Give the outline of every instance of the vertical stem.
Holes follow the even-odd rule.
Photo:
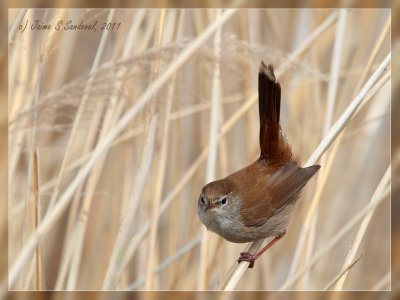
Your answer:
[[[154,265],[154,261],[156,257],[155,253],[158,219],[158,213],[160,200],[163,188],[168,146],[169,130],[169,118],[171,107],[171,97],[168,97],[166,111],[164,117],[164,123],[161,129],[164,129],[161,143],[160,158],[159,162],[155,188],[155,194],[153,198],[152,209],[152,218],[148,251],[146,271],[146,281],[145,290],[151,290],[152,286],[152,270]],[[156,47],[160,48],[162,43],[165,24],[166,9],[161,9],[159,26],[156,38]],[[157,59],[152,73],[155,78],[159,71],[159,59]],[[152,104],[152,110],[154,110],[154,101]]]
[[[372,210],[364,217],[361,223],[355,239],[352,245],[349,250],[342,268],[343,273],[340,277],[335,287],[335,291],[342,290],[343,286],[348,274],[348,270],[346,268],[355,258],[357,252],[359,248],[373,214],[375,210]],[[389,166],[374,193],[370,201],[370,203],[372,202],[383,193],[390,182],[391,176],[391,169]]]
[[[33,153],[33,182],[34,194],[35,222],[35,230],[37,230],[39,223],[39,186],[40,186],[39,182],[38,159],[38,150],[36,146]],[[40,253],[40,243],[38,243],[36,247],[36,290],[41,290],[42,288],[41,266]]]
[[[131,199],[125,212],[120,226],[118,232],[111,257],[108,266],[105,278],[104,279],[102,289],[105,290],[115,289],[120,274],[121,264],[123,264],[123,258],[127,251],[125,246],[129,238],[129,234],[131,230],[133,223],[137,205],[143,192],[143,189],[149,173],[152,161],[153,151],[154,147],[158,115],[152,117],[143,147],[141,161],[140,159],[139,173],[138,171],[139,177],[136,178],[132,191]]]
[[[310,206],[304,223],[303,223],[301,231],[298,240],[296,248],[294,257],[293,257],[289,273],[288,278],[292,276],[296,270],[299,264],[298,260],[306,238],[310,229],[309,223],[311,222],[311,217],[315,212],[317,203],[320,199],[321,193],[331,169],[333,161],[337,152],[339,146],[343,137],[343,131],[337,138],[333,146],[329,151],[329,157],[326,158],[322,157],[321,165],[324,166],[319,173],[316,186],[317,188]],[[365,78],[365,76],[368,72],[375,57],[383,42],[384,38],[387,33],[390,23],[390,15],[373,49],[366,65],[364,69],[363,74],[360,78],[358,82],[357,86],[354,91],[354,96],[358,93]],[[365,99],[360,105],[359,110],[369,99]],[[381,85],[377,83],[376,85],[380,87]]]
[[[20,24],[22,20],[26,13],[27,9],[20,9],[20,10],[9,32],[8,38],[8,42],[9,44],[13,42],[14,36],[17,30],[18,25]]]
[[[79,274],[81,263],[84,237],[86,232],[86,226],[92,200],[92,198],[95,186],[100,173],[95,171],[101,169],[105,156],[103,155],[99,160],[97,165],[93,169],[93,171],[89,177],[86,191],[78,221],[76,225],[77,231],[75,231],[74,242],[70,244],[74,248],[68,276],[67,285],[67,290],[72,290],[76,288],[76,284]],[[101,38],[98,50],[96,54],[95,60],[92,66],[92,71],[97,69],[104,51],[108,35],[108,33],[104,32]],[[93,76],[89,80],[88,84],[86,87],[84,96],[80,105],[79,110],[83,115],[83,110],[92,88]],[[100,120],[98,118],[94,118],[91,128],[89,131],[89,138],[85,147],[87,152],[93,138],[93,141],[97,127],[92,125],[95,124]],[[70,158],[66,155],[70,152],[68,147],[64,161],[63,159],[63,166],[60,172],[64,173],[66,165]],[[55,198],[59,193],[56,189],[52,196],[48,211],[50,210],[54,204]],[[113,8],[109,13],[107,18],[107,22],[111,22],[115,12]],[[103,125],[100,140],[105,133],[107,125]],[[106,117],[106,118],[113,112],[110,108]],[[83,181],[77,191],[78,193],[83,186]],[[60,173],[60,179],[64,176]],[[76,193],[75,197],[80,197]],[[72,142],[71,138],[69,142]]]
[[[324,136],[329,129],[332,122],[337,90],[341,61],[346,20],[347,13],[346,9],[340,9],[336,30],[334,46],[331,63],[331,67],[329,83],[327,95],[327,106],[323,131]],[[308,241],[306,245],[306,253],[304,263],[308,262],[312,256],[314,244],[315,228],[319,208],[317,202],[316,210],[309,225],[310,229],[307,233],[306,237]],[[309,276],[309,272],[306,272],[303,287],[306,288]],[[326,159],[326,155],[322,159],[321,165],[323,165]],[[322,168],[324,173],[330,170],[327,168]],[[322,177],[320,173],[318,177]]]
[[[90,89],[92,88],[93,76],[90,76],[89,80],[85,88],[85,91],[80,104],[78,111],[75,116],[72,129],[66,146],[66,150],[62,161],[56,185],[55,185],[46,214],[47,215],[52,211],[53,207],[58,196],[60,187],[64,176],[64,172],[70,158],[72,146],[81,120],[83,116],[84,111],[87,102]],[[103,54],[105,46],[109,31],[105,30],[102,35],[99,46],[97,50],[96,55],[91,68],[90,74],[93,74],[97,69],[100,63],[100,60]],[[109,18],[114,14],[114,10],[111,10],[109,14]]]
[[[37,106],[40,92],[40,86],[42,75],[42,70],[43,64],[42,55],[41,50],[42,52],[42,45],[43,35],[40,35],[40,45],[41,49],[38,55],[37,76],[36,81],[35,92],[33,96],[33,98],[35,106]],[[37,111],[35,110],[33,118],[33,124],[32,126],[30,140],[30,144],[33,145],[36,143],[37,121]],[[33,161],[34,156],[29,156],[29,169],[33,165]],[[28,178],[28,194],[30,194],[31,175],[30,177],[29,175]],[[43,18],[45,19],[47,15],[48,11],[49,10],[46,10]],[[37,228],[38,224],[35,224],[35,231]],[[30,175],[31,169],[28,170],[29,174]],[[24,227],[23,229],[23,237],[24,235]],[[36,207],[34,210],[36,214]],[[34,173],[34,176],[38,175]],[[29,273],[28,276],[29,278]]]
[[[347,108],[343,113],[339,119],[334,123],[329,131],[321,142],[317,147],[311,156],[305,164],[307,166],[314,164],[322,155],[329,146],[342,131],[349,120],[353,116],[355,112],[362,102],[368,92],[373,86],[384,71],[391,60],[391,53],[389,53],[383,60],[375,72],[371,76],[357,95],[352,101]]]
[[[363,72],[353,93],[357,93],[361,87],[365,79],[376,56],[389,30],[391,23],[391,14],[389,14],[388,18],[384,26],[380,35],[377,40],[369,58],[364,68],[363,67]]]
[[[222,25],[220,25],[217,30],[214,40],[214,53],[216,62],[214,69],[212,91],[212,99],[211,103],[210,118],[209,145],[209,149],[207,164],[207,168],[206,181],[209,182],[215,179],[215,173],[216,159],[218,146],[219,124],[219,120],[221,96],[221,87],[220,66],[219,61],[220,57],[221,39],[221,35]],[[206,289],[208,245],[208,238],[209,240],[207,229],[203,226],[202,233],[201,248],[199,266],[199,270],[197,286],[198,291]],[[220,18],[221,13],[221,9],[218,9],[216,19]]]
[[[336,35],[333,52],[333,56],[331,62],[331,69],[329,83],[327,99],[327,106],[325,118],[324,131],[324,135],[329,129],[332,121],[335,99],[336,97],[339,74],[343,44],[344,33],[346,21],[346,17],[347,13],[346,9],[341,9],[339,15],[338,22],[336,30]]]
[[[325,255],[339,242],[343,239],[344,235],[349,233],[350,230],[364,217],[370,212],[376,209],[378,205],[382,203],[390,194],[390,188],[387,188],[384,192],[372,200],[370,202],[367,206],[365,206],[353,217],[325,244],[323,246],[319,251],[315,253],[312,259],[303,267],[299,270],[290,278],[283,283],[279,290],[286,290],[296,282],[300,278],[311,268]]]
[[[174,167],[169,178],[170,183],[174,186],[178,183],[181,176],[180,172],[181,168],[184,164],[182,159],[184,151],[181,147],[183,141],[182,136],[182,122],[180,119],[175,122],[171,122],[171,133],[172,137],[171,144],[171,163]],[[170,207],[168,235],[169,237],[167,254],[171,255],[176,251],[176,247],[185,241],[182,233],[183,229],[181,225],[182,215],[185,211],[185,209],[177,200],[173,203],[171,203]],[[180,43],[183,35],[183,31],[185,27],[185,19],[186,13],[185,9],[179,9],[175,16],[177,24],[174,39],[174,43]],[[174,289],[175,279],[179,273],[179,268],[168,268],[166,271],[166,287],[169,289]],[[185,89],[175,82],[180,82],[182,76],[180,72],[174,81],[175,89],[174,95],[181,94],[181,89]],[[181,101],[184,101],[183,97],[179,97],[179,101],[174,101],[174,105],[175,109],[179,109],[181,106]],[[170,117],[170,121],[172,121],[171,114]]]

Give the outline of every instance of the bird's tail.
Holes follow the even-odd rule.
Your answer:
[[[280,84],[276,80],[273,67],[272,65],[265,65],[262,60],[260,67],[258,79],[259,107],[260,129],[260,138],[261,158],[267,158],[272,157],[279,152],[281,135],[279,122],[280,114],[281,90]]]

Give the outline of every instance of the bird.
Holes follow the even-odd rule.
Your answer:
[[[204,186],[198,199],[198,216],[207,229],[218,234],[228,241],[235,243],[246,243],[270,237],[274,237],[269,243],[256,254],[241,252],[237,262],[249,261],[249,268],[253,268],[255,262],[263,253],[284,236],[301,191],[314,174],[320,169],[320,165],[315,165],[304,168],[300,166],[298,157],[294,155],[279,122],[280,117],[281,87],[275,76],[273,65],[267,65],[261,60],[258,76],[258,96],[260,129],[259,133],[260,155],[256,161],[222,179],[211,182]]]

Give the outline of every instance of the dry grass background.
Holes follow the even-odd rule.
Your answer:
[[[321,9],[307,10],[241,9],[235,12],[223,10],[104,10],[9,10],[10,31],[16,19],[41,19],[51,24],[60,19],[121,22],[120,30],[104,32],[30,31],[12,33],[9,43],[9,196],[8,209],[9,265],[9,290],[59,289],[84,290],[117,289],[191,290],[222,288],[229,280],[235,290],[273,290],[280,289],[311,290],[332,289],[355,290],[390,290],[390,200],[385,194],[390,178],[384,175],[390,164],[390,64],[380,69],[381,64],[390,52],[390,10],[339,10]],[[306,162],[324,139],[367,82],[371,83],[361,105],[352,119],[345,119],[343,132],[329,145],[320,160],[322,167],[317,177],[307,185],[285,237],[258,260],[253,270],[238,270],[236,260],[245,245],[232,244],[213,234],[204,235],[197,214],[197,200],[201,187],[211,178],[220,178],[252,162],[258,155],[257,70],[261,59],[274,64],[282,89],[282,124],[293,150]],[[346,277],[329,285],[346,266],[361,255]],[[335,241],[347,224],[353,225]],[[376,200],[381,201],[376,207],[368,204]]]

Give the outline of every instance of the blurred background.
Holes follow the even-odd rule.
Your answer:
[[[344,112],[390,51],[391,10],[352,10],[241,9],[228,16],[226,10],[181,10],[177,9],[119,10],[96,9],[68,10],[8,10],[8,31],[13,33],[8,45],[8,144],[9,148],[8,173],[8,264],[13,290],[101,290],[189,290],[217,288],[227,277],[244,245],[232,244],[213,234],[207,235],[207,255],[201,260],[205,239],[197,213],[197,200],[201,187],[210,179],[218,179],[254,161],[258,155],[257,73],[260,60],[274,64],[282,89],[282,126],[294,151],[305,163],[334,123]],[[236,286],[236,290],[274,290],[282,288],[293,290],[387,290],[395,287],[390,279],[390,246],[399,249],[399,239],[390,239],[390,200],[383,196],[387,183],[375,192],[390,164],[390,84],[395,92],[399,78],[391,83],[391,69],[389,64],[367,95],[367,99],[319,161],[323,166],[316,179],[307,185],[285,237],[257,262],[256,267],[246,273]],[[35,20],[54,25],[61,19],[92,24],[98,20],[97,31],[12,30],[17,19],[21,25]],[[333,240],[346,224],[358,218],[364,222],[357,222],[310,267],[310,262]],[[215,24],[225,16],[224,24],[190,52],[193,40],[198,42],[210,24]],[[359,214],[370,202],[374,193],[380,204],[360,218]],[[205,264],[207,280],[199,284],[200,270]],[[397,152],[392,150],[393,171],[398,167]],[[38,247],[31,237],[39,228],[40,236]],[[351,264],[347,277],[338,278],[342,270]],[[115,25],[104,31],[98,30],[104,22]],[[187,60],[182,66],[176,63],[187,52]],[[397,193],[396,181],[392,185],[392,200]],[[305,273],[291,283],[296,274],[305,268]],[[124,114],[136,108],[124,124]],[[393,56],[392,67],[399,64],[397,56]],[[166,72],[170,72],[164,82],[157,86]],[[392,40],[393,52],[397,51],[396,40]],[[393,261],[399,252],[392,249]],[[355,246],[349,262],[349,249]],[[392,208],[398,207],[397,201],[392,201]],[[216,131],[218,141],[211,138]],[[103,154],[95,151],[104,147]]]

